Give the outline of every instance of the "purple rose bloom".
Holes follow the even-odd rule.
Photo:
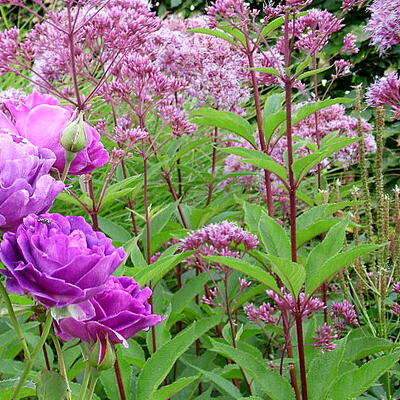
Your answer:
[[[48,174],[55,161],[55,157],[51,150],[45,149],[39,149],[27,140],[9,133],[0,134],[0,231],[14,230],[28,214],[35,213],[40,214],[49,210],[58,194],[63,190],[64,185],[61,181],[57,181]]]
[[[94,309],[86,300],[104,290],[104,285],[112,273],[126,259],[126,254],[123,248],[116,249],[113,245],[111,240],[102,233],[93,231],[90,225],[80,216],[63,216],[59,214],[45,214],[38,216],[30,213],[24,220],[15,233],[9,232],[5,234],[1,247],[0,257],[7,269],[0,272],[8,277],[7,288],[12,292],[20,294],[28,294],[47,307],[63,307],[73,304],[80,303],[78,309],[88,315],[94,315]]]
[[[72,318],[65,318],[58,321],[57,328],[57,334],[64,340],[72,340],[79,337],[82,341],[90,343],[107,339],[112,343],[121,343],[127,347],[128,345],[127,340],[141,330],[146,330],[150,327],[159,323],[164,319],[162,316],[151,313],[151,307],[147,300],[151,297],[152,293],[151,289],[147,288],[141,289],[139,284],[133,278],[127,277],[112,277],[108,280],[105,291],[97,295],[89,300],[95,308],[95,315],[91,318],[87,320],[79,320]]]
[[[0,130],[16,133],[26,138],[38,147],[47,148],[53,151],[56,156],[56,160],[54,167],[63,172],[65,164],[65,151],[60,142],[61,134],[70,122],[73,115],[73,108],[61,105],[55,97],[37,92],[34,92],[25,98],[25,100],[18,104],[12,101],[5,102],[6,106],[12,117],[12,122],[4,113],[0,112]],[[100,136],[96,129],[85,122],[85,128],[87,139],[87,146],[84,150],[80,151],[75,159],[72,163],[69,173],[73,175],[77,175],[86,174],[107,163],[109,159],[109,155],[100,141]]]

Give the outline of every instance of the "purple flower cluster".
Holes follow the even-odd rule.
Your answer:
[[[332,327],[326,324],[325,324],[321,327],[317,328],[316,333],[317,334],[314,338],[315,342],[313,346],[323,351],[323,352],[328,351],[332,351],[336,348],[336,344],[331,342],[334,340],[338,338],[339,336]]]
[[[400,44],[399,26],[400,24],[400,15],[399,11],[400,5],[400,0],[374,0],[368,8],[371,13],[371,17],[367,24],[366,29],[371,39],[372,44],[378,47],[382,54],[393,46]]]
[[[375,81],[375,83],[371,85],[366,95],[367,101],[370,106],[390,106],[395,114],[395,119],[400,119],[400,78],[398,73],[393,72]]]
[[[359,325],[357,313],[353,304],[352,304],[346,300],[342,302],[333,303],[331,309],[330,315],[333,320],[333,324],[337,332],[339,333],[343,332],[346,327],[353,325]]]
[[[265,323],[269,325],[275,325],[278,319],[274,316],[275,310],[269,303],[264,303],[258,307],[251,303],[251,304],[243,308],[249,320],[255,323],[259,323],[261,322]]]
[[[35,146],[26,139],[11,133],[4,132],[0,132],[0,231],[15,230],[24,217],[31,213],[41,214],[49,210],[58,194],[65,188],[63,183],[53,178],[48,174],[56,159],[52,151],[44,148],[40,149]]]
[[[187,238],[183,240],[183,244],[182,248],[186,251],[197,250],[197,254],[208,256],[209,255],[216,255],[240,257],[241,246],[243,246],[245,251],[255,249],[259,244],[258,240],[256,236],[244,230],[235,223],[227,221],[222,221],[224,222],[209,225],[201,229],[190,234]]]

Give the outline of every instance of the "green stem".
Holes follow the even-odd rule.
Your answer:
[[[87,361],[87,363],[85,368],[84,377],[81,385],[81,389],[79,395],[79,400],[86,400],[85,394],[86,395],[87,388],[91,373],[91,368]]]
[[[5,27],[7,30],[10,29],[7,17],[3,6],[0,6],[1,17],[4,23]]]
[[[29,349],[21,328],[21,327],[17,319],[9,297],[7,292],[2,282],[0,280],[0,291],[3,298],[6,304],[6,305],[10,319],[17,334],[18,338],[21,342],[24,351],[25,359],[29,359],[31,357]]]
[[[94,370],[92,372],[92,380],[90,385],[88,394],[87,399],[88,400],[92,400],[94,393],[96,385],[98,378],[98,372]]]
[[[73,159],[71,160],[67,160],[65,165],[61,179],[62,182],[65,182],[66,179],[72,163]]]
[[[60,373],[63,377],[65,380],[67,390],[66,393],[67,400],[72,400],[71,387],[70,389],[69,381],[65,365],[65,363],[61,346],[57,336],[53,333],[52,337],[56,350],[57,354]]]
[[[43,329],[43,333],[41,336],[38,344],[34,350],[30,358],[26,363],[22,376],[21,376],[17,386],[14,391],[13,396],[12,394],[11,400],[16,400],[19,398],[18,395],[22,388],[32,368],[33,363],[36,359],[45,344],[47,338],[51,329],[53,320],[50,312],[48,312],[45,323]]]

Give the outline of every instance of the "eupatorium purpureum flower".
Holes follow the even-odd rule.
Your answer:
[[[110,277],[103,292],[95,296],[89,300],[95,310],[95,314],[92,318],[80,321],[73,318],[64,318],[58,321],[57,326],[57,334],[63,339],[68,341],[77,338],[89,343],[107,339],[112,343],[121,343],[125,346],[128,346],[127,339],[133,336],[141,330],[146,330],[150,327],[160,323],[163,319],[161,315],[152,314],[150,305],[148,300],[152,294],[151,289],[147,288],[141,289],[140,285],[132,278],[128,277]]]
[[[395,118],[400,119],[400,78],[398,74],[393,72],[375,81],[370,87],[366,94],[367,102],[370,106],[391,106],[393,111],[395,114]]]
[[[32,212],[37,213],[47,212],[51,207],[56,197],[63,190],[64,185],[61,181],[57,181],[48,174],[55,161],[55,156],[49,149],[39,149],[27,140],[21,137],[8,133],[0,133],[0,230],[5,231],[14,229],[21,223],[23,218]]]
[[[61,106],[59,102],[55,97],[37,92],[33,92],[32,94],[26,97],[24,101],[17,104],[14,102],[5,102],[11,118],[7,117],[4,113],[0,112],[0,129],[7,130],[17,134],[26,138],[38,147],[47,148],[53,151],[56,157],[56,161],[54,165],[61,173],[64,169],[65,163],[65,150],[61,144],[61,136],[64,130],[71,121],[73,114],[73,110],[71,107]],[[104,148],[100,141],[100,136],[94,127],[85,123],[87,146],[84,150],[80,151],[72,163],[69,173],[73,175],[77,175],[89,173],[108,162],[109,158],[109,154]]]
[[[366,29],[371,39],[372,44],[378,47],[382,54],[383,53],[393,46],[400,44],[399,26],[400,24],[400,0],[374,0],[368,8],[371,13],[371,17],[367,24]]]
[[[124,261],[126,254],[123,248],[115,248],[110,239],[100,232],[95,232],[82,216],[65,216],[47,213],[39,216],[32,214],[26,217],[15,233],[7,232],[1,245],[1,259],[7,269],[0,271],[8,277],[7,287],[12,293],[25,294],[31,296],[46,307],[65,307],[72,304],[81,303],[76,311],[82,311],[89,316],[94,314],[93,306],[85,300],[104,290],[104,285],[110,276]]]

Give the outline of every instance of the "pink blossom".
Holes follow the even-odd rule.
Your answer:
[[[400,43],[399,27],[400,23],[400,15],[399,11],[400,5],[400,0],[374,0],[368,9],[371,13],[371,17],[367,25],[366,29],[371,39],[372,44],[378,47],[381,53],[383,53],[393,46]]]
[[[344,38],[342,53],[351,54],[355,54],[359,52],[359,49],[357,48],[356,39],[357,41],[357,36],[351,33],[348,33]]]
[[[395,114],[395,118],[400,119],[400,78],[398,74],[393,72],[375,81],[375,83],[371,85],[366,95],[367,101],[370,106],[391,106],[393,111]]]
[[[316,332],[317,334],[318,335],[314,337],[315,342],[313,346],[323,351],[331,351],[335,349],[336,348],[336,344],[331,342],[333,341],[331,340],[337,339],[338,335],[331,326],[325,324],[321,327],[317,328]]]
[[[342,302],[337,302],[332,304],[330,315],[333,320],[334,327],[338,332],[342,332],[347,326],[354,325],[359,325],[358,316],[353,305],[346,300]]]
[[[398,282],[394,284],[393,287],[393,291],[398,294],[400,294],[400,282]]]
[[[277,321],[276,317],[274,316],[275,310],[269,303],[263,303],[259,308],[255,307],[253,303],[243,308],[249,320],[256,323],[263,322],[270,325],[275,325]]]

